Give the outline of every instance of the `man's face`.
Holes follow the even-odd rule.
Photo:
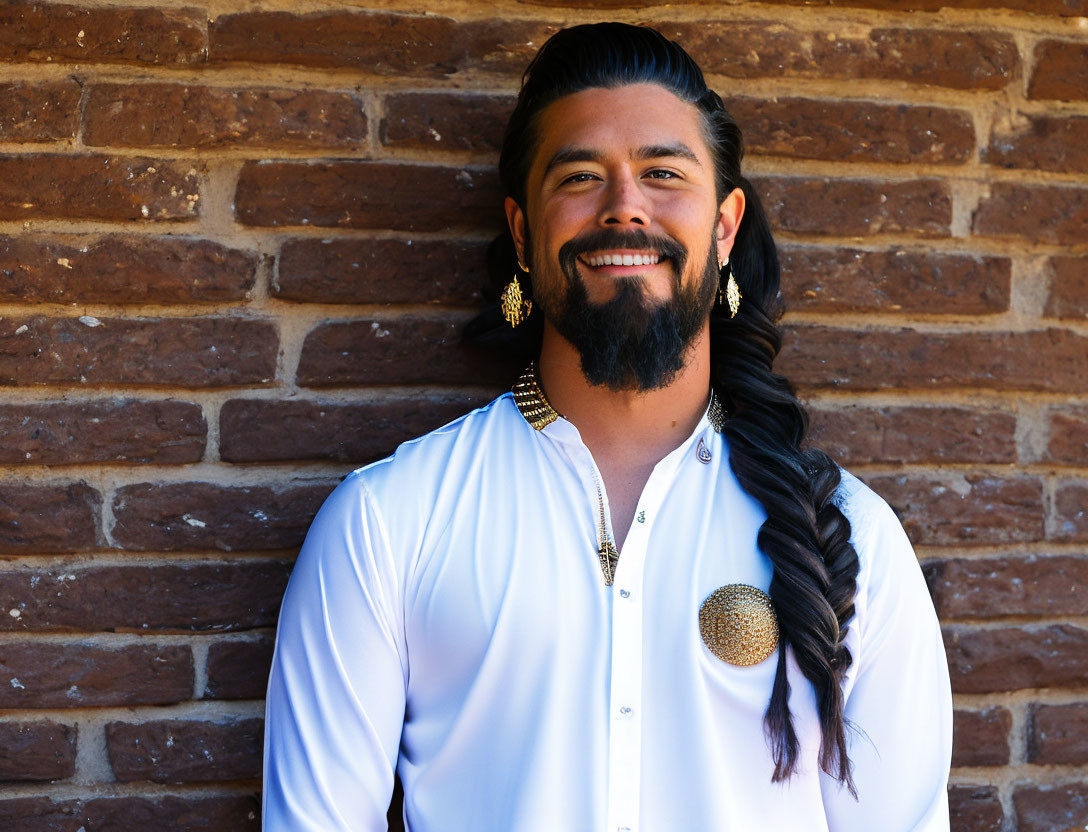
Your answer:
[[[535,298],[549,324],[578,350],[587,380],[616,389],[648,390],[667,384],[683,365],[689,347],[706,325],[718,286],[717,258],[727,254],[743,207],[743,196],[738,189],[719,206],[716,197],[713,161],[704,139],[698,109],[656,84],[638,84],[609,89],[589,89],[549,104],[538,116],[539,145],[528,176],[525,214],[509,199],[506,210],[519,251],[530,265]]]

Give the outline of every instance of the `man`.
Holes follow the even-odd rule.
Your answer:
[[[511,393],[351,475],[326,502],[308,535],[284,603],[268,697],[264,821],[266,830],[382,830],[396,770],[403,782],[405,827],[415,832],[470,830],[826,830],[860,832],[949,829],[945,791],[951,751],[951,696],[938,624],[911,547],[887,504],[821,453],[803,448],[805,415],[785,380],[770,371],[778,346],[778,267],[770,234],[755,193],[740,173],[741,134],[686,52],[650,29],[603,23],[564,30],[547,42],[527,72],[500,159],[510,236],[501,325],[537,357]]]

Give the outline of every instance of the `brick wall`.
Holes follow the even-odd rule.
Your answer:
[[[503,374],[457,345],[459,328],[478,305],[484,247],[501,221],[494,162],[502,125],[524,63],[556,26],[598,18],[583,2],[494,0],[485,3],[378,0],[371,7],[264,0],[237,14],[227,4],[180,0],[143,6],[112,0],[81,5],[0,3],[0,747],[0,828],[24,830],[257,830],[262,696],[276,612],[295,551],[317,506],[342,474],[497,393]],[[677,4],[608,0],[608,17],[654,23],[692,50],[747,132],[747,171],[761,189],[784,256],[789,336],[782,364],[805,390],[822,443],[896,506],[916,546],[945,626],[957,708],[952,827],[961,832],[1050,832],[1083,827],[1088,815],[1088,1],[1069,0],[844,0]]]

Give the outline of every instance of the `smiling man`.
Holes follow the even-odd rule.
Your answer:
[[[951,697],[939,627],[912,549],[888,505],[825,455],[804,445],[806,417],[785,379],[771,371],[779,345],[778,267],[773,241],[754,190],[740,172],[741,133],[686,52],[651,29],[601,23],[564,30],[547,42],[528,69],[499,160],[509,230],[496,247],[504,271],[501,304],[475,322],[472,332],[535,358],[508,394],[349,476],[322,508],[309,533],[284,601],[268,695],[264,821],[266,830],[381,830],[397,771],[404,785],[404,825],[413,832],[755,830],[858,832],[949,829],[946,787],[951,751]]]

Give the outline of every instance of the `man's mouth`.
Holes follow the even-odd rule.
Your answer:
[[[610,250],[590,252],[582,255],[578,258],[586,265],[593,268],[599,268],[609,266],[638,266],[655,265],[665,258],[655,251],[639,250]]]

